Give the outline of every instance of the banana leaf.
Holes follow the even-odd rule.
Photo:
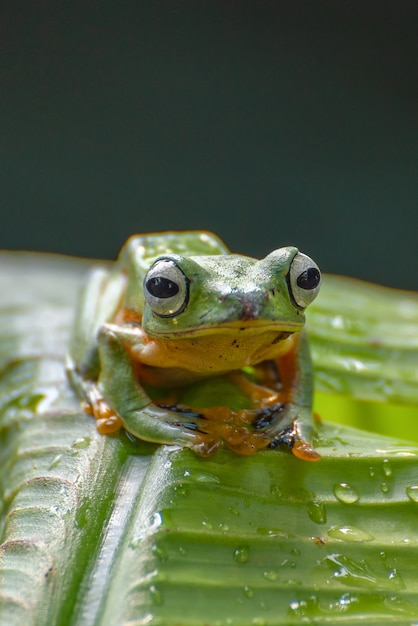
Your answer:
[[[0,476],[1,485],[0,626],[214,625],[353,624],[418,623],[418,446],[418,296],[329,276],[307,322],[316,369],[316,409],[322,419],[315,444],[323,459],[318,463],[306,463],[283,451],[262,451],[251,457],[239,457],[224,449],[205,460],[187,450],[132,441],[124,432],[112,437],[98,436],[93,419],[83,412],[65,377],[65,355],[76,295],[89,261],[24,253],[1,253],[0,260]]]

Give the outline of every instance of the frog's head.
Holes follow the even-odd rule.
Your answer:
[[[246,330],[245,334],[276,333],[278,338],[283,338],[294,332],[301,330],[305,321],[304,310],[318,294],[320,283],[320,272],[314,261],[293,247],[285,247],[276,250],[262,260],[236,255],[195,256],[189,257],[176,254],[159,256],[147,272],[144,281],[144,291],[145,303],[142,324],[147,334],[157,338],[189,338],[217,334],[233,334]]]

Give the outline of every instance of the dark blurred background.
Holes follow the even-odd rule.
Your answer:
[[[203,228],[216,231],[234,250],[259,256],[290,242],[314,257],[325,271],[361,277],[388,285],[418,289],[418,2],[398,0],[365,2],[305,1],[166,1],[84,2],[42,1],[22,3],[16,0],[0,3],[1,88],[0,241],[1,248],[41,250],[93,257],[115,257],[124,240],[133,232]]]

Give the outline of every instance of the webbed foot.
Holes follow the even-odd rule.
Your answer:
[[[291,448],[293,455],[300,459],[313,462],[321,459],[320,454],[314,450],[312,445],[307,438],[307,433],[311,434],[312,428],[310,424],[311,420],[310,413],[306,408],[298,406],[292,403],[271,405],[257,412],[256,416],[252,422],[253,427],[258,431],[263,433],[270,441],[268,448],[273,449],[283,444]]]
[[[112,434],[121,429],[123,424],[121,419],[105,400],[100,393],[95,384],[90,384],[87,394],[88,399],[85,403],[84,407],[87,413],[92,414],[96,420],[96,425],[97,431],[101,434],[107,435]]]

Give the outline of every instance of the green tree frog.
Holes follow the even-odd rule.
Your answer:
[[[307,338],[303,330],[305,309],[316,296],[320,286],[320,272],[314,261],[294,247],[279,248],[260,260],[231,253],[215,235],[205,232],[191,231],[132,236],[124,246],[116,263],[111,267],[94,268],[90,273],[80,297],[69,353],[68,368],[71,381],[96,419],[99,432],[109,434],[123,427],[135,437],[153,442],[186,446],[205,456],[223,445],[239,454],[251,454],[262,448],[274,448],[286,443],[298,458],[315,461],[320,455],[312,447],[313,428],[312,409],[313,377]]]

